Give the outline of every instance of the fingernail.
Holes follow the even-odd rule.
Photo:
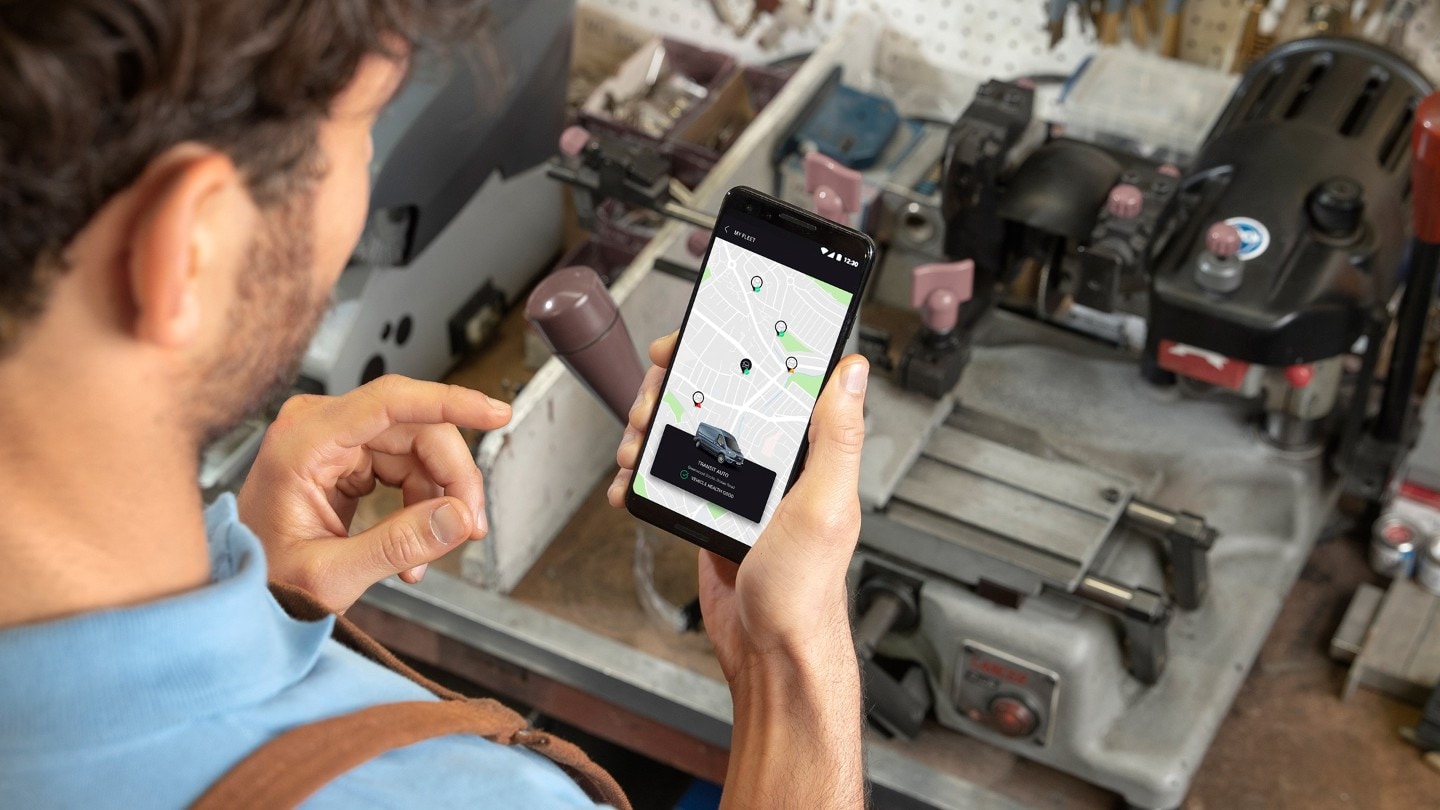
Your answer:
[[[423,564],[413,569],[414,580],[416,584],[420,583],[423,579],[428,568],[428,564]]]
[[[510,404],[502,400],[487,396],[490,404],[495,410],[503,412],[509,411],[511,408]]]
[[[444,545],[451,545],[464,539],[468,535],[462,516],[454,506],[448,503],[433,511],[430,522],[432,533],[439,542]]]
[[[868,367],[866,363],[856,362],[846,368],[842,377],[842,387],[851,394],[861,394],[865,391],[868,379]]]
[[[640,405],[643,400],[645,396],[645,392],[643,387],[642,387],[632,405],[631,411]]]
[[[630,444],[634,441],[638,434],[633,428],[627,428],[622,437],[621,447],[623,448]]]

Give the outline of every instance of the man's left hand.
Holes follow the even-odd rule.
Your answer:
[[[467,388],[386,376],[339,397],[298,396],[287,401],[266,436],[238,498],[239,517],[264,543],[271,579],[306,589],[332,610],[343,614],[372,584],[395,573],[408,582],[419,582],[427,565],[467,539],[480,539],[487,533],[482,477],[457,426],[489,431],[509,422],[510,406]],[[360,498],[373,490],[377,482],[402,489],[405,507],[363,533],[351,537],[348,529]]]

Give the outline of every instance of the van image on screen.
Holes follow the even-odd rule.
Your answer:
[[[702,423],[698,426],[695,438],[695,447],[715,456],[718,462],[738,467],[743,465],[744,457],[739,447],[738,441],[730,432],[706,423]]]

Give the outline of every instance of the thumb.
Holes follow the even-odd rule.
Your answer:
[[[858,355],[851,355],[841,361],[819,398],[812,415],[809,439],[810,445],[803,472],[792,491],[800,493],[802,499],[822,503],[832,503],[837,497],[852,498],[857,494],[861,452],[864,438],[864,394],[867,386],[869,366],[866,360]]]
[[[362,590],[388,576],[405,572],[439,558],[472,536],[475,520],[463,502],[453,497],[444,497],[413,504],[391,515],[368,530],[351,538],[346,545],[357,558],[352,565],[335,567],[352,571],[354,576],[365,579],[359,585]]]

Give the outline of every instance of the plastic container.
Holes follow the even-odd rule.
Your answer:
[[[1373,528],[1369,555],[1371,567],[1379,575],[1396,578],[1408,578],[1415,571],[1418,554],[1416,549],[1421,536],[1415,526],[1403,518],[1391,515],[1382,515]]]
[[[650,140],[667,141],[673,133],[682,131],[712,104],[717,94],[735,73],[737,68],[735,59],[729,55],[668,38],[658,39],[658,46],[663,49],[659,75],[678,74],[704,89],[705,95],[680,115],[671,120],[668,127],[658,132],[648,133],[628,122],[618,120],[605,112],[609,93],[608,82],[596,88],[582,106],[580,114],[581,123],[588,128],[593,121],[602,121],[623,127],[627,131]],[[644,73],[649,70],[649,62],[654,53],[655,42],[637,50],[617,69],[617,73]]]
[[[1059,114],[1068,136],[1100,143],[1116,143],[1148,156],[1182,163],[1197,153],[1237,84],[1238,77],[1209,68],[1128,49],[1103,48],[1073,75],[1061,99]]]

